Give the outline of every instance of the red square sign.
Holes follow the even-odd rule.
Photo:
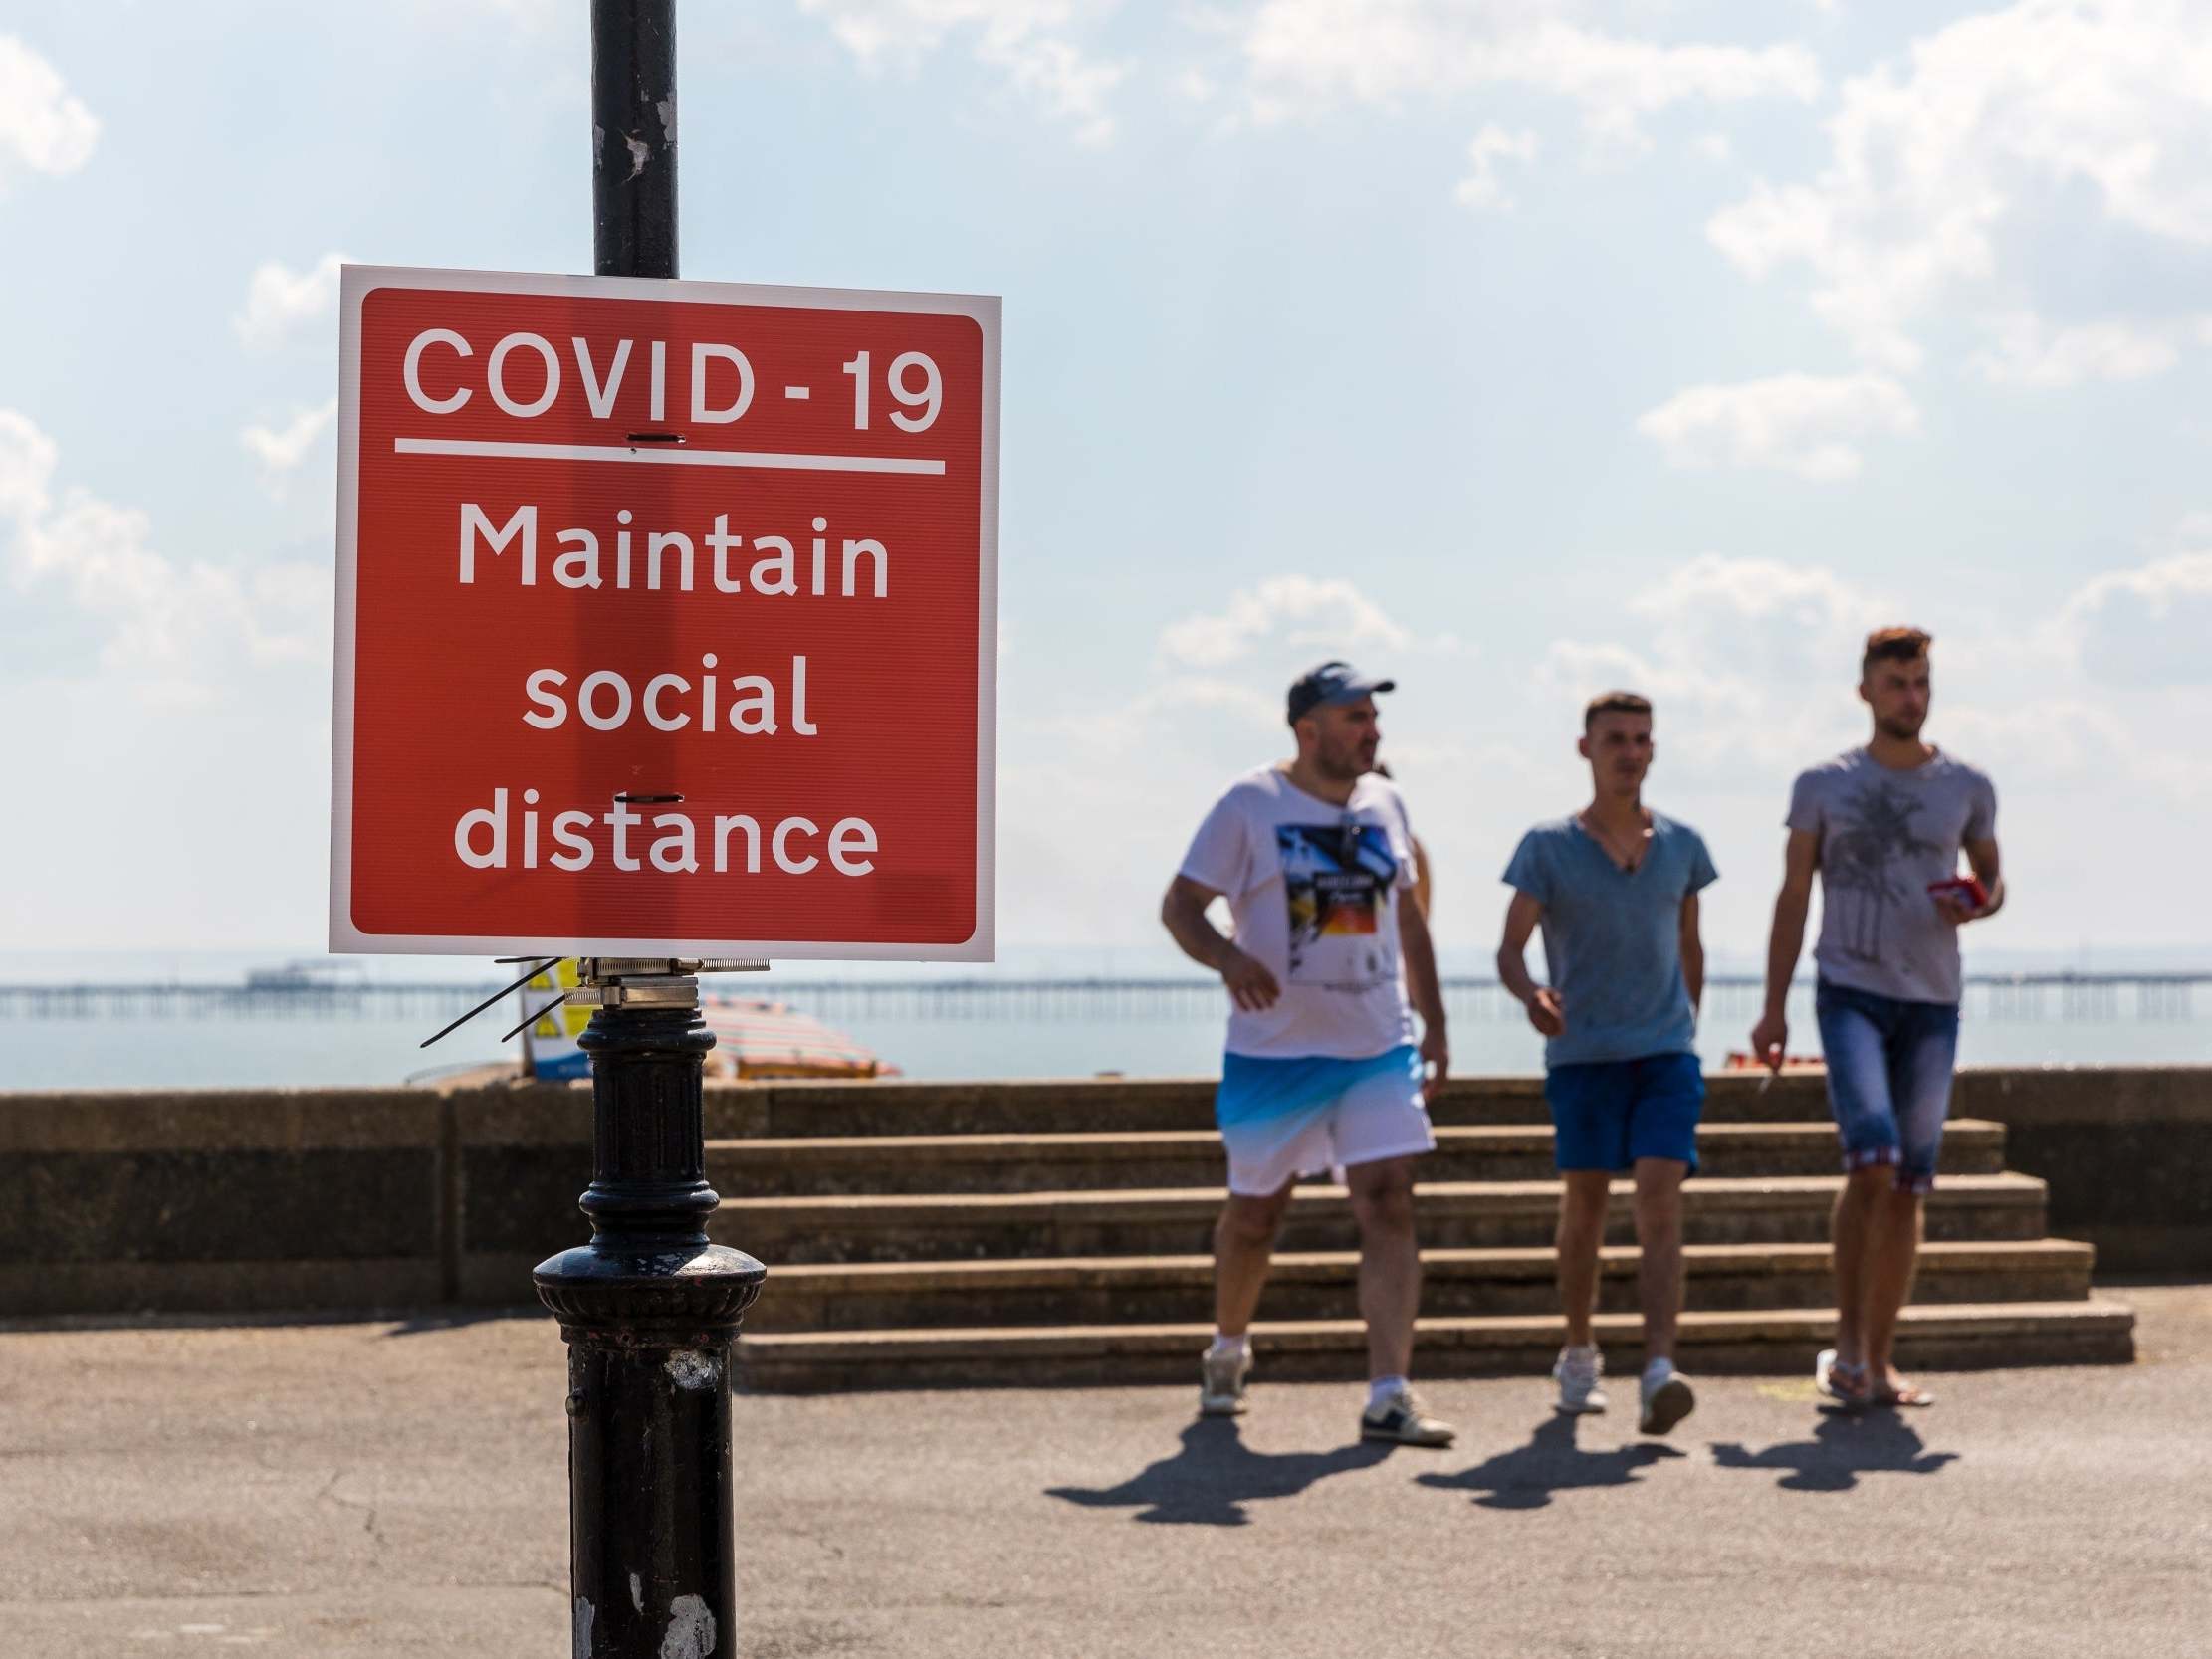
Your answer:
[[[348,267],[343,274],[331,946],[342,951],[990,959],[993,939],[998,300],[989,298]]]

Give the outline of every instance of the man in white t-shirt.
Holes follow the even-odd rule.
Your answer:
[[[1220,974],[1232,1001],[1217,1113],[1228,1160],[1228,1199],[1215,1233],[1217,1334],[1202,1360],[1202,1413],[1240,1414],[1251,1363],[1248,1327],[1266,1279],[1273,1244],[1297,1177],[1342,1168],[1363,1242],[1358,1301],[1367,1326],[1371,1380],[1362,1438],[1429,1446],[1448,1446],[1456,1431],[1423,1410],[1408,1381],[1421,1273],[1413,1216],[1413,1159],[1436,1144],[1425,1104],[1449,1067],[1444,1014],[1428,928],[1415,895],[1413,833],[1398,789],[1374,773],[1379,736],[1374,695],[1394,688],[1332,660],[1292,685],[1286,706],[1298,755],[1239,777],[1208,814],[1163,902],[1162,921],[1188,956]],[[1224,937],[1205,915],[1212,901],[1227,898],[1233,934]],[[1407,985],[1424,1018],[1417,1050]]]

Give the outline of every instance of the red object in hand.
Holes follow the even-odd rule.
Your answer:
[[[1989,895],[1976,876],[1969,875],[1930,883],[1927,890],[1932,899],[1948,899],[1975,911],[1986,908]]]

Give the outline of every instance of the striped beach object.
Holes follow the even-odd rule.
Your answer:
[[[863,1044],[812,1017],[778,1001],[710,996],[703,1001],[702,1013],[718,1044],[708,1063],[737,1078],[865,1078],[897,1075],[898,1068],[888,1065]]]

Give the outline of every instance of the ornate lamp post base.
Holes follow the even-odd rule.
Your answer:
[[[572,1611],[575,1659],[736,1654],[730,1367],[741,1319],[760,1292],[767,1269],[741,1251],[707,1242],[704,1224],[720,1200],[704,1176],[703,1058],[714,1042],[697,1011],[697,979],[668,972],[669,963],[591,963],[605,998],[579,1042],[593,1057],[594,1178],[578,1204],[594,1225],[593,1239],[543,1262],[533,1274],[540,1298],[558,1318],[568,1349]]]

